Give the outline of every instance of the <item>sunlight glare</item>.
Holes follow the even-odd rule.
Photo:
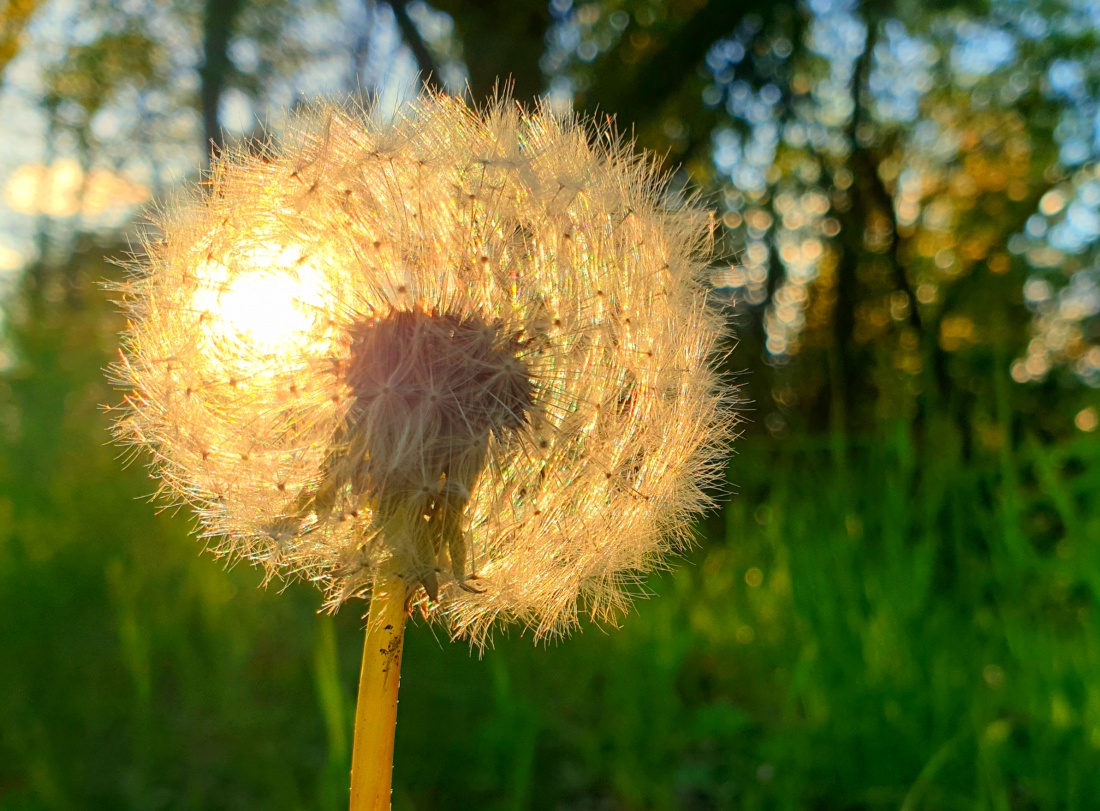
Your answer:
[[[303,259],[303,252],[296,246],[283,247],[266,244],[244,250],[226,264],[212,260],[205,261],[198,269],[200,285],[194,296],[199,312],[212,316],[207,322],[208,336],[223,352],[227,341],[262,355],[284,354],[289,350],[302,350],[315,339],[320,313],[325,304],[323,272]]]

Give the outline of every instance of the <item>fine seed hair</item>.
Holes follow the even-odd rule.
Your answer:
[[[640,577],[688,543],[691,518],[710,503],[737,420],[715,367],[724,322],[708,304],[703,277],[711,248],[709,215],[695,200],[670,193],[667,176],[612,128],[500,97],[477,111],[453,96],[426,94],[389,121],[358,107],[321,103],[297,113],[282,136],[232,149],[216,157],[205,183],[157,209],[119,289],[129,322],[113,377],[127,393],[115,431],[121,441],[149,449],[164,501],[194,507],[202,534],[219,553],[261,563],[270,576],[309,578],[323,587],[330,608],[369,592],[377,577],[397,575],[409,586],[410,603],[478,645],[497,623],[520,623],[540,637],[566,632],[584,615],[607,621],[627,607]]]

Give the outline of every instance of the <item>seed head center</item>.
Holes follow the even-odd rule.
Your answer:
[[[519,346],[504,329],[477,316],[396,309],[384,318],[367,320],[352,331],[351,359],[345,377],[355,399],[348,421],[351,433],[364,432],[373,437],[366,450],[375,465],[397,476],[404,470],[420,481],[425,473],[452,477],[453,456],[487,441],[488,436],[521,427],[532,405],[533,390],[527,367],[518,354]],[[396,437],[404,438],[399,447],[391,444]],[[394,400],[381,407],[386,394]]]
[[[412,552],[399,561],[406,575],[420,582],[434,600],[438,589],[435,572],[446,561],[461,586],[466,579],[463,513],[486,458],[490,436],[500,437],[523,426],[532,407],[534,393],[530,375],[512,332],[476,315],[418,310],[393,310],[388,316],[363,321],[352,329],[351,358],[345,367],[345,381],[353,397],[338,446],[328,464],[325,479],[337,491],[350,484],[352,500],[372,502],[381,525],[410,538]]]

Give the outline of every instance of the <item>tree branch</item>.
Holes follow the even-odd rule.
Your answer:
[[[582,96],[578,102],[591,112],[597,108],[616,113],[621,122],[632,124],[653,119],[687,82],[695,78],[695,67],[702,63],[711,47],[718,39],[733,33],[746,16],[756,13],[769,19],[778,7],[795,5],[784,0],[744,0],[738,3],[727,0],[712,0],[704,4],[682,25],[664,41],[647,53],[639,68],[633,71],[624,71],[622,63],[613,68],[607,66],[591,94]]]
[[[391,7],[405,43],[413,53],[419,67],[422,72],[421,79],[425,86],[435,92],[444,92],[445,88],[442,83],[439,66],[419,31],[413,20],[409,17],[407,9],[407,0],[388,0]]]

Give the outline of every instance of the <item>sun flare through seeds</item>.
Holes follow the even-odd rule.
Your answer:
[[[152,451],[163,495],[196,508],[202,532],[223,552],[259,561],[274,575],[309,577],[323,586],[332,605],[370,590],[377,577],[400,576],[424,610],[448,623],[454,634],[482,640],[495,621],[523,623],[542,635],[564,631],[584,612],[600,619],[625,607],[635,579],[685,543],[690,516],[708,503],[703,486],[718,474],[732,423],[711,364],[722,324],[707,307],[700,273],[707,258],[708,218],[700,208],[668,193],[665,179],[607,128],[591,128],[541,107],[531,113],[503,99],[478,112],[453,97],[428,96],[390,122],[364,111],[320,104],[297,117],[282,140],[223,155],[204,188],[160,211],[122,292],[131,319],[116,377],[128,391],[118,436]]]

